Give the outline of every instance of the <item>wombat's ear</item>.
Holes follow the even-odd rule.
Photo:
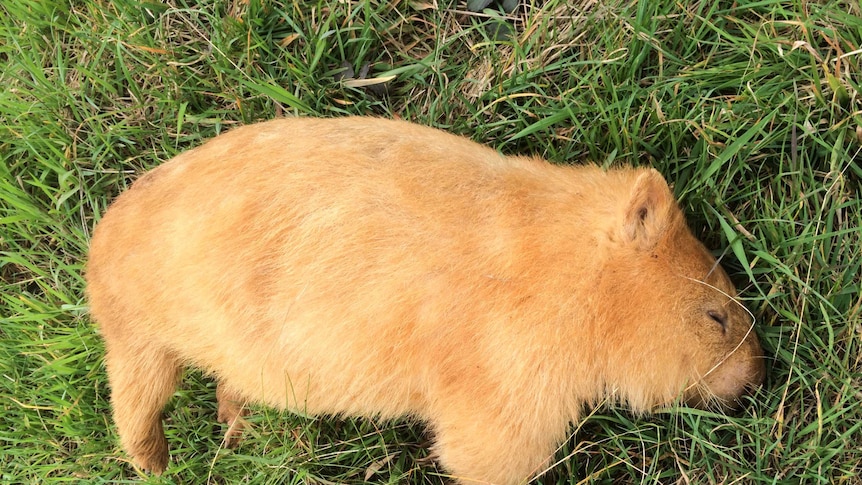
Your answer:
[[[671,206],[675,203],[667,183],[660,173],[652,168],[638,176],[633,188],[624,214],[623,231],[626,240],[635,243],[639,249],[650,249],[658,243],[669,222]]]

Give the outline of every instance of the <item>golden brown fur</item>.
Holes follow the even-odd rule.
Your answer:
[[[319,119],[295,118],[237,128],[150,171],[116,200],[95,229],[87,274],[91,310],[104,335],[115,419],[125,449],[140,466],[158,473],[165,469],[168,454],[159,416],[185,364],[204,369],[219,379],[219,419],[234,423],[245,400],[309,413],[387,418],[413,416],[433,430],[437,460],[462,483],[520,484],[542,470],[584,406],[611,397],[641,413],[683,395],[693,401],[731,401],[763,378],[761,351],[749,316],[737,302],[727,276],[689,230],[663,178],[652,169],[620,169],[607,172],[592,166],[555,166],[538,159],[507,157],[462,138],[409,123],[366,118]]]

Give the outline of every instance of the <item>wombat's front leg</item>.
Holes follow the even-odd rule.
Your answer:
[[[153,346],[130,344],[134,339],[120,341],[107,340],[106,362],[114,417],[123,447],[139,467],[159,475],[165,470],[168,460],[168,448],[162,425],[162,410],[176,387],[181,368],[171,353]]]
[[[567,428],[567,424],[560,429],[550,429],[546,426],[535,426],[531,423],[514,421],[499,415],[483,414],[475,408],[467,414],[443,416],[435,426],[436,441],[434,448],[441,464],[457,482],[465,485],[474,484],[514,485],[525,483],[546,469],[553,457],[559,440]]]
[[[218,403],[218,421],[229,426],[225,433],[224,442],[226,447],[232,448],[238,445],[241,440],[243,430],[247,426],[245,421],[241,419],[249,413],[246,407],[246,400],[240,395],[229,389],[223,382],[218,382],[216,394]]]

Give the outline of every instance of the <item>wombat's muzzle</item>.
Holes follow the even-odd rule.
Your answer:
[[[765,361],[760,343],[755,336],[750,341],[747,352],[730,356],[698,385],[690,387],[683,397],[687,406],[703,408],[716,404],[727,410],[738,410],[743,404],[742,397],[753,393],[763,385],[766,375]]]

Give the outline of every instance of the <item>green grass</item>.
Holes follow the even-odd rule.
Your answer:
[[[672,180],[696,234],[717,250],[756,317],[769,362],[769,383],[736,417],[677,407],[640,419],[618,409],[601,409],[578,424],[558,456],[561,462],[541,483],[859,483],[862,470],[862,281],[862,11],[857,0],[577,1],[547,0],[511,15],[518,39],[495,43],[485,25],[493,16],[466,15],[464,2],[389,2],[217,0],[208,1],[4,0],[0,6],[0,405],[0,483],[123,482],[143,479],[155,483],[443,483],[441,474],[428,459],[427,439],[420,426],[359,420],[310,419],[255,408],[253,430],[238,450],[221,450],[212,382],[191,371],[167,410],[172,466],[162,478],[146,478],[126,462],[112,428],[101,342],[85,308],[82,273],[91,227],[110,201],[140,173],[234,125],[285,115],[369,114],[407,119],[459,133],[509,153],[536,153],[556,162],[653,165]],[[367,63],[370,77],[395,76],[382,91],[350,86],[337,72],[347,64],[358,74]]]

